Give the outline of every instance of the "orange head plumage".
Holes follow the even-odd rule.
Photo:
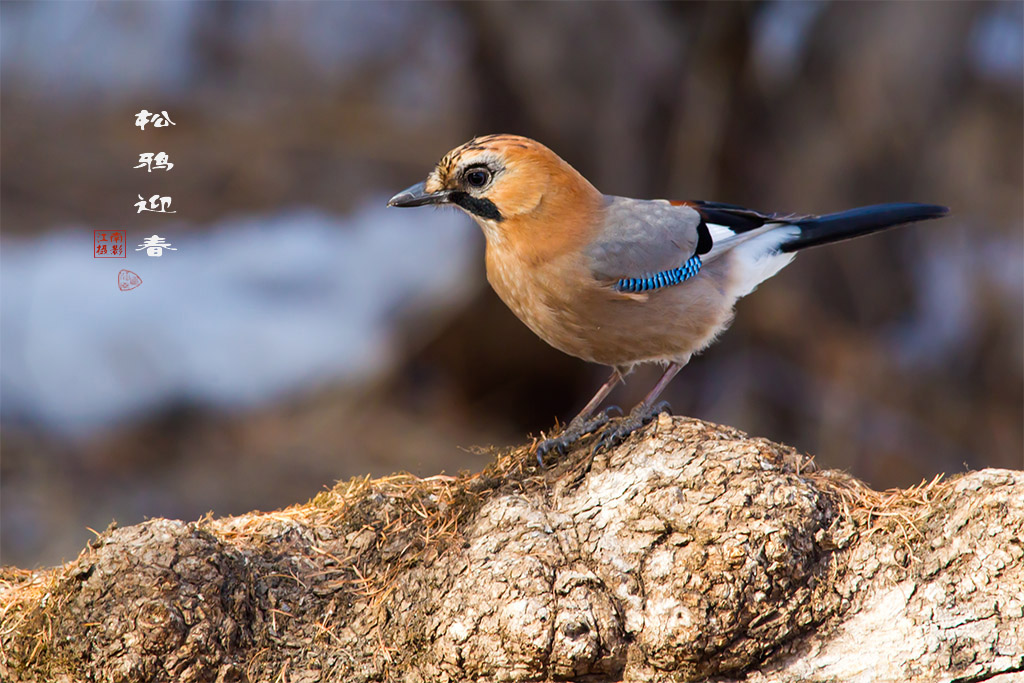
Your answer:
[[[426,180],[394,196],[389,202],[389,206],[454,205],[466,211],[483,229],[489,244],[513,242],[530,251],[549,251],[578,235],[581,226],[593,224],[594,213],[600,210],[603,197],[581,174],[547,147],[531,139],[516,135],[496,134],[476,138],[446,153]]]

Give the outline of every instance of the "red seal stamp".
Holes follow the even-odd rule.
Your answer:
[[[136,288],[142,284],[142,279],[135,273],[126,269],[121,269],[118,274],[118,286],[121,291],[128,291]]]
[[[94,258],[126,258],[125,246],[126,244],[126,231],[122,230],[94,230]]]

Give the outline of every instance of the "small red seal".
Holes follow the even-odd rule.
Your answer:
[[[94,230],[94,258],[126,258],[126,253],[125,249],[126,241],[126,231],[110,230]]]
[[[118,274],[118,286],[121,291],[128,291],[136,288],[142,284],[142,279],[135,273],[126,269],[121,269]]]

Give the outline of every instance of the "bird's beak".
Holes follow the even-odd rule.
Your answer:
[[[400,192],[392,197],[387,204],[390,207],[414,207],[432,204],[439,204],[447,202],[450,193],[447,189],[432,193],[425,192],[425,182],[420,182]]]

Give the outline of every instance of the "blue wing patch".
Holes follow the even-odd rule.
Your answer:
[[[702,265],[699,255],[694,254],[684,264],[676,268],[670,269],[642,278],[623,278],[616,283],[615,287],[618,291],[639,293],[679,284],[697,275]]]

